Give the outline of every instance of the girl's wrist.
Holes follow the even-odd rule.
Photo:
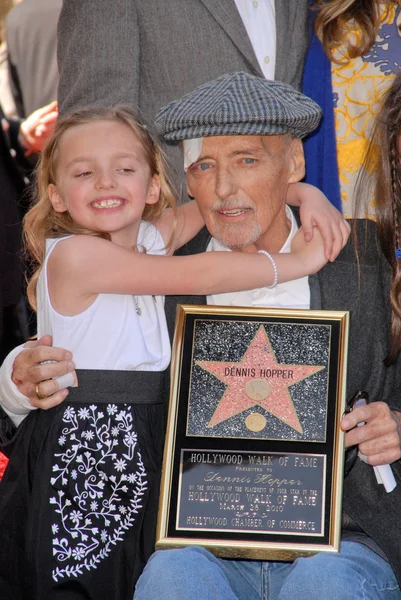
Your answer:
[[[273,279],[272,284],[264,286],[268,289],[272,289],[275,288],[278,282],[278,270],[276,262],[272,255],[267,251],[265,250],[258,250],[258,253],[265,255],[269,260],[271,264],[271,266],[273,270]]]

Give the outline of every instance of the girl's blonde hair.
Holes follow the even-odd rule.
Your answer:
[[[317,12],[314,26],[316,35],[323,45],[325,52],[331,61],[338,63],[343,62],[333,57],[336,49],[343,47],[347,56],[352,59],[363,55],[371,49],[375,41],[380,23],[380,10],[379,3],[374,0],[314,0],[314,8]],[[346,26],[347,22],[357,27],[358,33],[356,40],[351,40],[346,34]]]
[[[87,230],[74,222],[68,212],[58,213],[53,209],[48,192],[48,184],[57,184],[56,172],[61,138],[66,131],[76,126],[102,120],[114,121],[128,126],[142,146],[147,163],[150,169],[150,176],[158,175],[160,179],[160,198],[156,204],[146,205],[142,218],[147,221],[152,222],[157,219],[165,208],[170,207],[176,212],[176,196],[168,174],[167,164],[162,150],[153,139],[146,126],[142,124],[134,111],[124,105],[114,107],[90,107],[79,109],[58,121],[54,133],[41,154],[36,171],[36,185],[35,202],[24,218],[24,234],[26,248],[34,265],[35,270],[28,284],[27,293],[30,304],[36,311],[36,288],[38,276],[45,257],[46,239],[62,237],[66,235],[77,234],[93,235],[110,240],[110,234]]]

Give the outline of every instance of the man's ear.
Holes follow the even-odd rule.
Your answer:
[[[304,178],[305,174],[305,161],[302,141],[298,138],[296,138],[291,141],[291,145],[289,150],[288,157],[291,165],[288,183],[294,183],[298,182]]]
[[[160,197],[161,186],[160,179],[159,175],[154,175],[149,185],[149,187],[147,195],[146,204],[155,204],[159,201]]]
[[[67,212],[67,208],[61,196],[58,191],[56,186],[53,184],[49,184],[48,189],[48,194],[52,205],[55,211],[59,213]]]

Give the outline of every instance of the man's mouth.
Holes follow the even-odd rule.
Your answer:
[[[120,206],[124,203],[124,200],[120,199],[113,198],[111,199],[105,199],[97,201],[92,202],[91,204],[94,208],[101,209],[105,209],[116,208]]]
[[[239,216],[248,212],[252,209],[249,208],[235,208],[231,209],[219,210],[218,212],[224,216],[233,217]]]

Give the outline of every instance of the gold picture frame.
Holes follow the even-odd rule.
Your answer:
[[[164,549],[200,544],[219,557],[274,560],[289,560],[323,551],[338,551],[340,542],[344,447],[344,436],[339,425],[345,407],[349,312],[230,307],[195,305],[178,305],[172,357],[170,401],[157,530],[157,549]]]

